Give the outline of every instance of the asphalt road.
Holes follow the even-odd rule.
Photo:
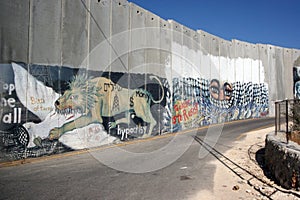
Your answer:
[[[68,154],[64,155],[59,158],[47,159],[40,159],[31,163],[9,167],[0,168],[0,199],[131,199],[187,199],[192,198],[201,190],[212,190],[214,184],[213,180],[216,167],[211,163],[215,158],[202,148],[200,144],[192,138],[196,135],[201,138],[221,152],[224,152],[232,148],[233,142],[239,140],[243,140],[245,133],[257,129],[269,127],[274,125],[274,118],[260,119],[232,122],[221,126],[205,127],[200,129],[173,135],[169,135],[158,138],[156,137],[145,140],[131,142],[129,145],[117,145],[113,147],[106,147],[95,149],[85,153],[76,154],[72,155]]]

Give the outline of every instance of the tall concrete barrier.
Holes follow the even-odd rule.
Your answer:
[[[122,0],[81,0],[63,1],[13,0],[0,2],[0,39],[1,43],[0,64],[0,92],[1,96],[0,117],[0,136],[1,154],[0,161],[24,159],[79,149],[91,148],[112,143],[193,129],[202,126],[242,119],[256,118],[274,115],[274,102],[279,99],[292,98],[298,94],[298,68],[300,68],[300,50],[278,47],[266,44],[253,44],[236,40],[228,41],[201,30],[193,30],[173,20],[166,20],[132,3]]]

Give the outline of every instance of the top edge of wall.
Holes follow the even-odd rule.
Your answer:
[[[131,4],[132,3],[126,0],[110,0],[113,2],[121,6],[127,6]],[[99,3],[99,0],[98,1]]]
[[[235,39],[232,39],[232,44],[237,45],[235,46],[239,46],[239,45],[244,47],[245,48],[251,48],[256,49],[254,48],[259,48],[259,45],[257,44],[252,43],[248,42]]]
[[[244,41],[236,40],[238,39],[227,40],[212,34],[204,31],[202,30],[194,30],[194,31],[201,35],[202,34],[206,35],[213,38],[220,40],[220,41],[229,42],[233,44],[234,43],[237,41],[240,43],[249,45],[262,46],[268,46],[270,48],[271,45],[271,48],[279,48],[290,49],[294,51],[296,50],[300,50],[300,49],[290,48],[278,46],[273,45],[269,44],[255,43],[251,43]],[[186,27],[187,29],[187,27],[179,23],[172,19],[169,19],[165,21],[167,21],[172,24],[176,24],[178,28],[179,26],[183,28]],[[135,3],[131,2],[129,3],[135,5],[136,5]],[[162,19],[162,18],[155,14],[152,15],[155,15]],[[193,29],[188,28],[189,30],[193,30]],[[147,11],[151,13],[153,12],[149,11]]]
[[[224,39],[218,36],[212,34],[203,30],[197,30],[197,33],[202,36],[204,37],[208,37],[212,39],[213,40],[217,40],[223,42],[221,41],[232,43],[232,41]]]
[[[172,19],[168,19],[167,21],[171,24],[177,25],[182,27],[183,25],[178,22],[177,21]]]
[[[153,17],[154,18],[161,18],[161,17],[150,11],[140,6],[139,5],[129,1],[128,2],[131,8],[132,7],[136,7],[134,8],[139,9],[145,11],[150,15],[150,13]]]
[[[149,13],[149,11],[145,9],[144,8],[137,5],[133,3],[129,2],[129,4],[130,8],[136,11],[136,14],[140,14],[143,13],[144,14]]]

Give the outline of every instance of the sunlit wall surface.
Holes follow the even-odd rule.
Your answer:
[[[251,44],[236,40],[227,41],[202,31],[195,31],[171,20],[167,21],[131,3],[113,0],[65,1],[41,1],[16,0],[0,2],[0,15],[3,26],[1,30],[0,79],[1,98],[0,129],[1,160],[13,160],[39,156],[79,149],[88,148],[139,138],[148,137],[185,130],[207,125],[235,120],[273,116],[274,102],[279,99],[293,98],[296,86],[293,80],[293,67],[297,67],[300,51],[261,44]]]

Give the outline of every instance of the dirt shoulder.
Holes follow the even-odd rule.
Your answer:
[[[268,176],[268,172],[264,168],[263,158],[264,154],[265,139],[267,134],[274,131],[274,127],[264,129],[246,133],[239,137],[235,143],[233,148],[223,154],[235,164],[233,164],[227,161],[224,163],[229,163],[228,168],[218,160],[212,161],[216,166],[216,172],[214,178],[214,184],[213,193],[209,191],[200,191],[193,199],[218,199],[222,200],[235,199],[250,200],[257,199],[300,199],[292,194],[297,192],[293,190],[285,190],[272,181]]]

